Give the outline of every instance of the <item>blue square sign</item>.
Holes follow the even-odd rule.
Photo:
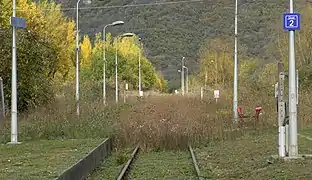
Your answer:
[[[283,29],[288,31],[295,30],[300,30],[300,14],[298,13],[284,13],[283,16]]]

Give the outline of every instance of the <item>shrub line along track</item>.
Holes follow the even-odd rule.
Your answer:
[[[139,151],[140,147],[140,145],[138,144],[132,153],[130,158],[125,165],[119,175],[117,179],[118,180],[122,180],[126,179],[126,177],[130,170],[131,165],[134,161],[134,160],[136,157]]]
[[[189,151],[190,151],[194,167],[196,171],[198,179],[200,180],[204,180],[204,177],[202,177],[200,172],[198,164],[193,150],[191,146],[192,145],[187,146],[189,147]]]

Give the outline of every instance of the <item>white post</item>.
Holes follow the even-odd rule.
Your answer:
[[[237,56],[238,52],[237,47],[237,35],[238,37],[237,22],[238,6],[238,2],[239,1],[235,0],[235,36],[234,53],[234,80],[233,85],[234,83],[233,94],[233,111],[234,119],[237,123],[238,119],[237,109],[238,103],[237,97],[238,85],[238,63]]]
[[[0,119],[3,118],[4,120],[5,116],[5,112],[4,97],[4,91],[3,87],[4,89],[3,85],[3,81],[1,77],[0,78],[0,86],[1,100],[1,112],[2,110],[1,114],[2,112],[2,117],[0,117]]]
[[[201,87],[200,90],[200,97],[202,101],[203,99],[203,87]]]
[[[0,76],[0,86],[1,100],[1,109],[2,113],[1,111],[2,115],[2,118],[1,116],[0,119],[1,121],[1,118],[5,119],[5,110],[4,95],[4,89],[3,80]]]
[[[289,125],[290,129],[289,150],[289,157],[297,157],[298,155],[298,149],[297,138],[298,140],[297,133],[297,108],[296,101],[297,103],[296,92],[296,77],[295,56],[295,32],[296,31],[293,30],[289,31]],[[289,0],[290,6],[290,13],[293,13],[293,0]]]
[[[141,87],[141,50],[139,50],[139,65],[138,63],[139,67],[139,98],[141,95],[141,90],[142,92]],[[142,49],[142,44],[141,47]]]
[[[118,54],[117,56],[118,50],[118,37],[116,37],[116,46],[115,61],[115,95],[116,105],[118,102]]]
[[[289,126],[287,123],[285,126],[285,150],[288,155],[289,152]]]
[[[297,99],[296,103],[298,106],[299,102],[299,72],[300,71],[296,70],[296,91],[297,89],[296,93],[297,91],[296,96],[297,94],[296,98],[297,96],[296,101]]]
[[[184,96],[184,92],[185,94],[184,89],[184,60],[185,56],[184,58],[183,56],[182,60],[181,64],[182,62],[181,69],[181,86],[182,96]]]
[[[188,68],[186,67],[187,72],[186,75],[186,93],[188,93],[188,83],[189,85],[188,76]]]
[[[80,66],[79,61],[79,18],[78,20],[79,16],[78,17],[79,9],[79,4],[80,0],[78,0],[76,7],[76,112],[78,117],[80,115],[79,98],[79,64]]]
[[[283,126],[285,119],[286,112],[285,111],[284,91],[284,84],[285,76],[283,70],[284,72],[284,66],[282,62],[279,62],[278,65],[278,106],[278,125],[279,129],[278,130],[279,134],[278,135],[278,148],[279,156],[281,157],[285,157],[285,127]]]
[[[108,25],[104,26],[103,31],[103,104],[106,105],[106,32],[105,30],[107,26]]]
[[[17,70],[16,51],[16,28],[17,27],[13,26],[13,30],[12,47],[12,88],[11,107],[11,140],[10,144],[18,144],[18,137],[17,110],[17,74],[16,76]],[[16,0],[13,0],[13,17],[16,17]]]
[[[285,157],[285,126],[279,126],[279,134],[280,134],[279,138],[280,136],[279,141],[279,156],[281,157]]]

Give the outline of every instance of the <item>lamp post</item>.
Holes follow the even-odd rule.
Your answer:
[[[289,98],[289,129],[290,133],[289,142],[289,157],[297,157],[298,155],[298,150],[297,119],[297,100],[296,93],[298,93],[296,87],[296,78],[295,57],[295,31],[290,29],[289,34]],[[289,0],[289,11],[290,13],[294,13],[293,0]]]
[[[78,117],[80,113],[79,104],[79,4],[80,0],[77,1],[76,10],[76,111]],[[83,0],[84,4],[91,4],[91,0]]]
[[[187,70],[186,75],[186,93],[188,93],[188,68],[185,66],[182,67],[185,68]]]
[[[124,34],[117,36],[116,41],[116,46],[115,61],[115,95],[116,105],[118,102],[118,38],[121,37],[121,38],[126,37],[131,37],[135,35],[134,33],[124,33]]]
[[[19,144],[18,139],[17,111],[17,74],[16,76],[17,69],[16,50],[16,28],[17,27],[13,26],[13,30],[12,47],[12,87],[11,106],[11,144]],[[13,0],[13,17],[16,17],[16,0]]]
[[[182,95],[183,97],[185,92],[184,91],[184,67],[183,69],[184,65],[184,61],[185,57],[182,57],[182,58],[181,62],[182,60],[181,65],[181,87]]]
[[[139,70],[139,97],[141,97],[141,93],[142,89],[141,84],[141,49],[140,49],[139,54],[139,64],[138,62]],[[143,48],[143,44],[141,42],[141,38],[139,38],[140,45],[141,46],[139,47],[143,49],[142,46]]]
[[[237,28],[237,23],[238,5],[238,0],[235,0],[235,32],[234,37],[235,35],[234,44],[234,77],[233,82],[233,111],[234,121],[237,122],[238,118],[238,114],[236,110],[237,110],[238,102],[237,97],[238,91],[237,93],[238,85],[238,71],[237,50],[237,35],[238,37]]]
[[[125,23],[122,21],[116,21],[110,24],[105,25],[103,29],[103,39],[104,43],[103,52],[103,104],[106,105],[106,28],[110,26],[124,25],[123,24]]]

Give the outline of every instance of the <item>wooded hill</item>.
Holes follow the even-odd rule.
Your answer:
[[[104,25],[116,20],[122,20],[126,22],[123,27],[109,28],[113,34],[131,31],[141,35],[146,49],[146,53],[156,67],[162,71],[167,79],[171,80],[179,77],[177,71],[182,56],[186,56],[186,62],[192,71],[197,70],[199,63],[198,49],[203,44],[204,40],[220,36],[227,37],[233,41],[234,25],[234,1],[226,0],[203,0],[203,2],[197,2],[163,5],[120,8],[80,10],[80,25],[83,33],[87,33],[92,37],[96,32],[100,32]],[[240,52],[246,55],[260,57],[264,59],[272,59],[271,55],[267,51],[268,47],[277,37],[277,29],[282,27],[281,21],[282,13],[286,11],[289,6],[287,1],[283,1],[273,0],[269,1],[259,0],[239,0],[239,14],[238,27],[240,48]],[[102,1],[94,1],[90,6],[94,7],[148,3],[155,3],[155,0],[104,0]],[[57,0],[67,7],[75,7],[77,2],[73,0]],[[299,8],[298,4],[304,5],[312,1],[308,0],[295,1],[296,4],[295,9]],[[75,10],[65,11],[68,16],[75,17]],[[87,7],[81,3],[80,7]]]

